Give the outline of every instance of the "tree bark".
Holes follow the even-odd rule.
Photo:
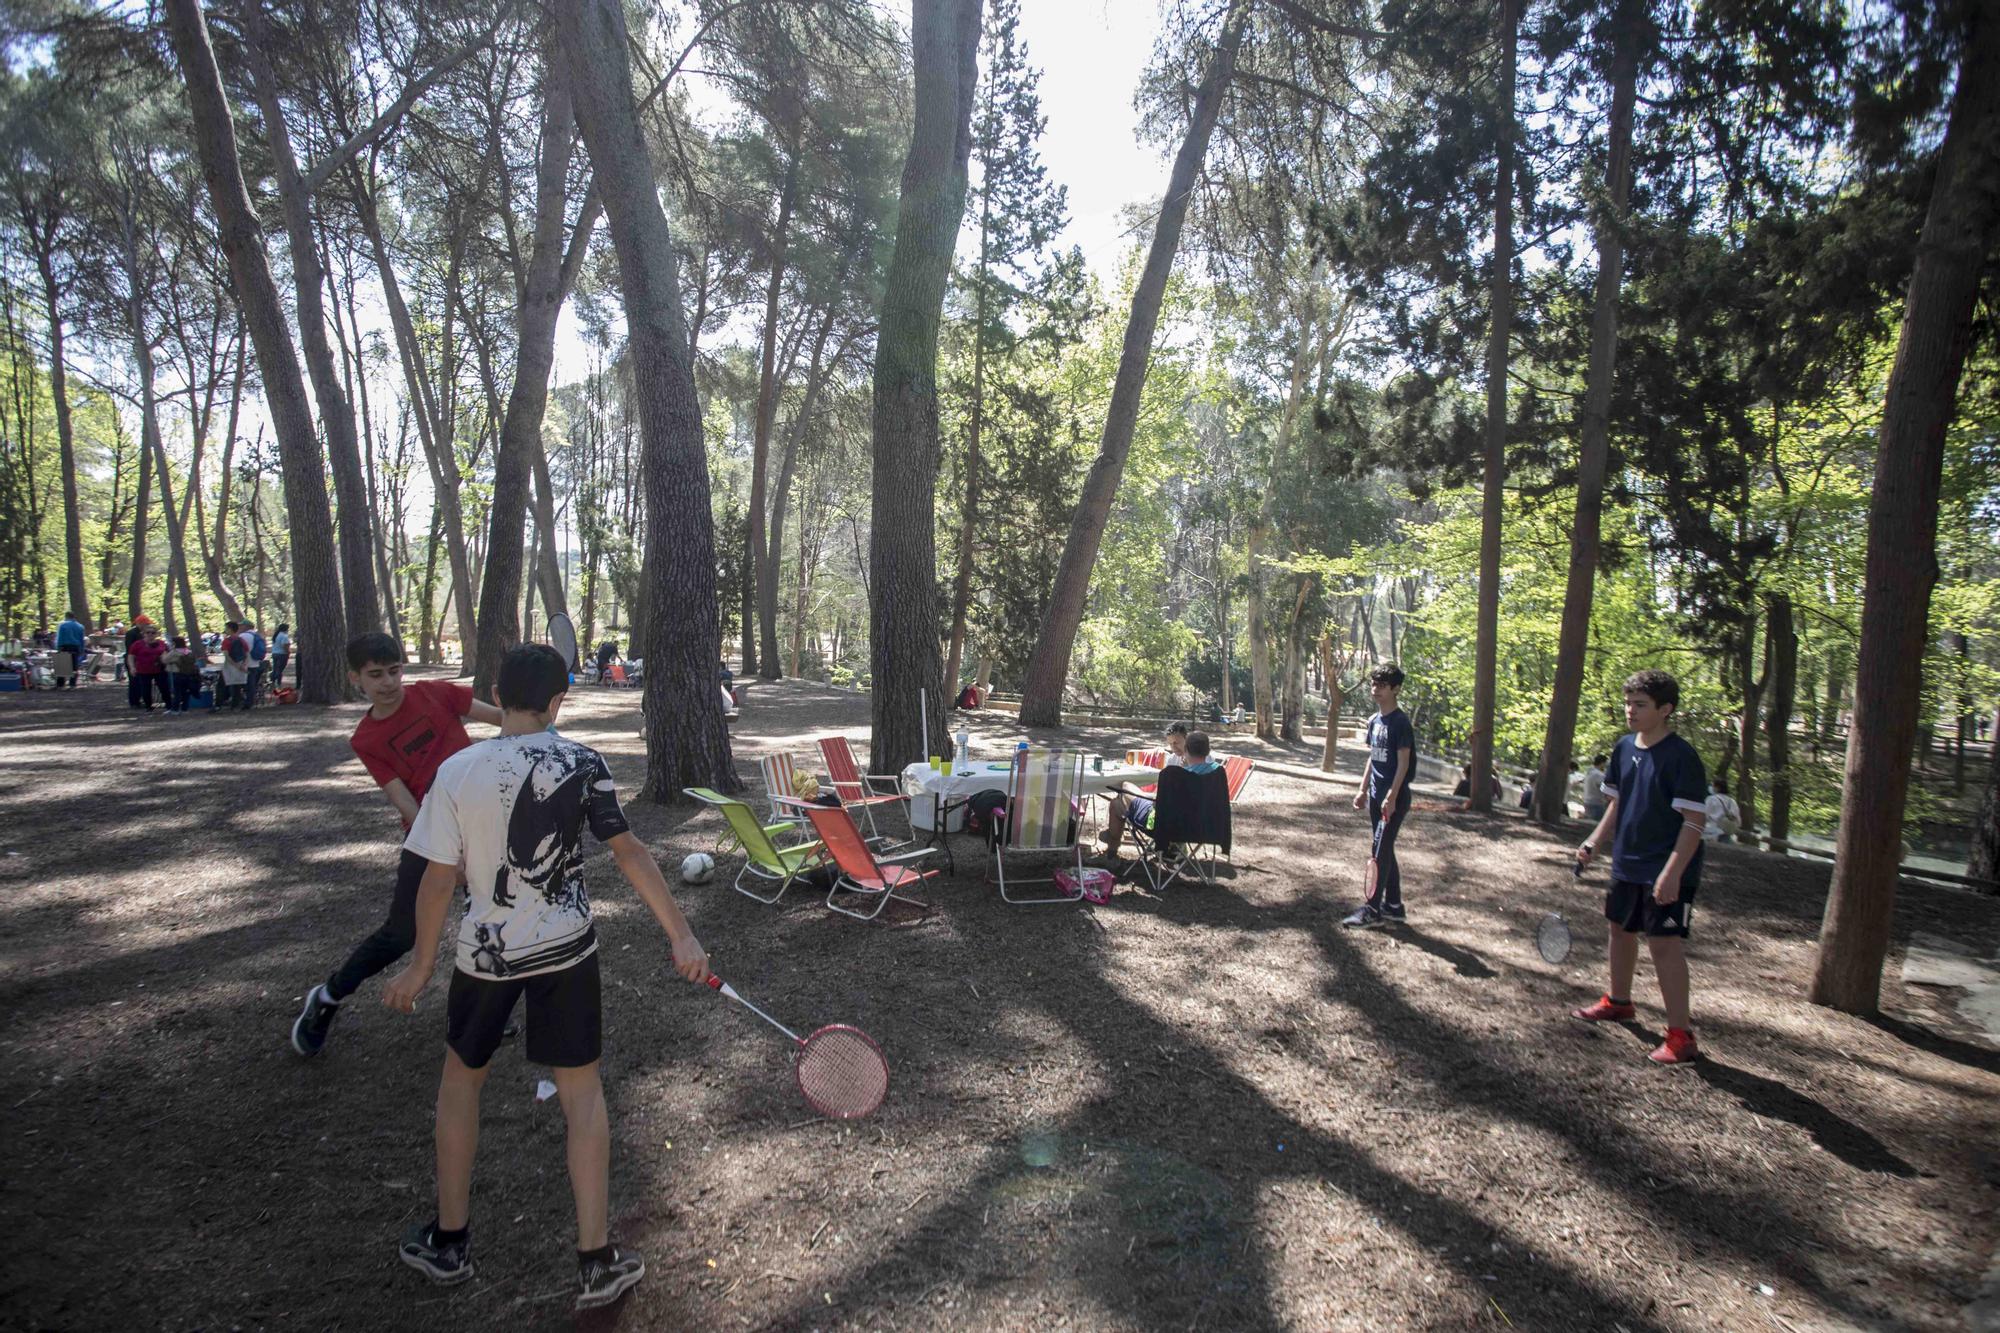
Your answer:
[[[648,777],[642,794],[659,803],[678,801],[685,786],[706,786],[725,791],[739,790],[728,734],[716,697],[715,665],[721,643],[715,592],[715,548],[707,461],[670,228],[661,207],[632,93],[626,24],[620,0],[578,0],[552,12],[578,122],[600,188],[619,266],[643,441],[647,531],[641,576],[649,597],[644,657]]]
[[[1344,692],[1339,677],[1333,651],[1333,635],[1329,633],[1322,636],[1319,647],[1321,664],[1328,700],[1328,708],[1320,767],[1322,772],[1333,773],[1336,767],[1342,706],[1344,702]]]
[[[326,277],[313,231],[309,198],[294,155],[276,81],[267,54],[271,38],[263,14],[263,0],[255,0],[241,7],[248,39],[244,48],[265,130],[288,237],[300,336],[339,505],[338,552],[347,637],[378,631],[383,625],[373,557],[373,517],[368,505],[352,407],[344,391],[328,337],[323,295]]]
[[[1604,202],[1594,223],[1598,261],[1585,397],[1580,417],[1580,444],[1575,512],[1572,526],[1568,570],[1549,714],[1534,788],[1533,819],[1554,825],[1567,820],[1568,779],[1572,760],[1594,598],[1594,583],[1601,552],[1602,508],[1608,462],[1608,413],[1617,357],[1617,333],[1637,78],[1641,47],[1652,39],[1644,5],[1626,0],[1612,19],[1612,89]]]
[[[1499,128],[1495,181],[1495,217],[1491,285],[1479,580],[1477,598],[1473,722],[1469,743],[1472,774],[1469,808],[1485,813],[1492,809],[1491,783],[1482,779],[1493,768],[1500,568],[1504,494],[1507,392],[1512,307],[1513,207],[1516,144],[1515,83],[1520,14],[1519,0],[1502,0]]]
[[[1990,6],[1970,6],[1952,110],[1909,285],[1896,357],[1886,392],[1870,510],[1862,621],[1855,673],[1854,719],[1848,747],[1835,863],[1809,999],[1849,1013],[1874,1013],[1892,922],[1912,745],[1922,700],[1921,676],[1931,594],[1937,578],[1936,537],[1945,431],[1953,417],[1984,265],[2000,225],[2000,15]]]
[[[1089,583],[1134,435],[1157,322],[1192,191],[1231,78],[1248,17],[1246,0],[1234,0],[1194,102],[1188,130],[1178,151],[1143,270],[1133,297],[1099,453],[1083,485],[1040,631],[1024,676],[1021,723],[1031,726],[1059,725],[1071,654],[1082,625]]]
[[[1280,735],[1283,740],[1303,742],[1304,678],[1304,645],[1302,637],[1302,624],[1305,607],[1315,581],[1311,577],[1300,576],[1291,612],[1287,619],[1285,662],[1280,701]]]
[[[976,275],[972,388],[967,408],[968,415],[964,469],[964,495],[952,596],[952,617],[943,682],[946,690],[956,697],[967,628],[983,466],[981,452],[984,418],[984,398],[989,284],[986,266],[992,223],[992,179],[989,171],[980,195],[979,269]]]
[[[567,613],[567,592],[562,559],[562,551],[557,524],[552,481],[545,444],[538,427],[533,443],[533,514],[540,537],[542,558],[534,573],[547,614]],[[569,289],[566,284],[563,289],[565,300]]]
[[[50,338],[50,386],[57,427],[65,525],[66,578],[70,613],[81,623],[90,624],[90,600],[83,559],[80,508],[72,417],[67,391],[66,357],[62,315],[60,309],[61,290],[54,273],[52,241],[38,247],[36,256],[43,287]]]
[[[1992,882],[2000,882],[2000,730],[1993,734],[1985,788],[1973,828],[1967,875],[1972,878]],[[1984,890],[1989,893],[2000,893],[2000,888],[1989,884]]]
[[[1790,771],[1791,717],[1796,707],[1798,647],[1799,643],[1791,599],[1784,593],[1772,593],[1766,600],[1766,642],[1770,658],[1769,677],[1770,697],[1767,704],[1765,721],[1770,787],[1768,830],[1773,839],[1788,840],[1792,785]]]
[[[344,657],[337,647],[343,627],[330,507],[323,466],[300,373],[278,293],[270,273],[262,235],[243,182],[233,122],[198,0],[165,0],[169,32],[188,89],[197,149],[239,303],[251,335],[278,444],[289,529],[297,637],[312,649],[302,655],[298,685],[303,702],[328,704],[344,697]]]
[[[200,466],[205,440],[201,432],[196,435],[189,485],[194,497],[197,530],[204,538],[203,559],[208,586],[222,608],[225,620],[242,621],[244,613],[235,592],[227,585],[224,574],[234,447],[238,427],[248,351],[246,330],[240,323],[235,340],[236,364],[225,427],[223,452],[219,468],[217,511],[212,544],[206,541],[207,526],[203,508]],[[204,417],[197,421],[198,433],[207,422]]]
[[[975,95],[982,0],[913,0],[914,123],[902,179],[896,239],[881,302],[872,402],[873,466],[870,546],[871,772],[891,773],[946,746],[949,700],[943,697],[936,617],[935,492],[940,450],[936,380],[937,345],[943,298],[964,209],[970,150],[970,121]],[[928,697],[928,735],[920,722],[923,698]]]
[[[742,650],[744,672],[769,680],[780,677],[775,624],[777,549],[766,541],[767,484],[771,439],[780,387],[777,361],[780,303],[799,169],[798,152],[794,149],[780,192],[779,207],[772,238],[761,345],[759,388],[755,407],[752,459],[745,558],[752,573],[755,613],[747,605],[743,621]]]
[[[358,218],[371,247],[409,393],[408,398],[432,481],[451,573],[451,592],[467,657],[476,658],[474,588],[460,496],[460,482],[450,412],[442,410],[422,362],[414,321],[404,300],[381,226],[373,194],[358,178],[352,192]]]
[[[771,627],[772,642],[764,650],[775,679],[775,627],[777,622],[778,574],[781,568],[786,511],[804,438],[810,428],[824,381],[825,348],[835,319],[836,305],[830,300],[816,336],[802,400],[787,429],[785,447],[770,502],[771,517],[768,532],[768,563],[773,575],[767,584],[759,585],[759,620]],[[798,675],[798,635],[795,627],[789,674]],[[803,590],[806,569],[801,561],[800,582]]]
[[[1756,624],[1754,616],[1745,621],[1739,660],[1740,685],[1743,703],[1737,720],[1738,736],[1737,752],[1740,763],[1738,782],[1734,795],[1739,805],[1742,828],[1747,831],[1758,828],[1757,797],[1758,776],[1757,741],[1763,694],[1771,672],[1767,655],[1765,677],[1754,678]]]
[[[553,59],[546,78],[533,238],[518,312],[517,363],[500,430],[489,510],[487,550],[477,620],[475,694],[484,699],[490,691],[504,654],[521,639],[520,607],[523,578],[523,527],[529,501],[530,478],[541,450],[541,433],[555,351],[556,328],[564,294],[561,286],[568,167],[576,130],[570,92]]]

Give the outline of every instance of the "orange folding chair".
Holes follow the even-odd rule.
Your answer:
[[[1255,759],[1247,757],[1239,756],[1225,759],[1223,763],[1228,783],[1228,799],[1232,805],[1239,799],[1255,767]]]
[[[1127,750],[1126,756],[1127,765],[1140,766],[1155,769],[1164,769],[1168,756],[1168,752],[1160,749],[1148,749],[1144,750]],[[1153,795],[1156,791],[1157,783],[1135,789],[1146,795]]]
[[[615,687],[628,687],[631,683],[625,666],[621,663],[614,662],[609,665],[609,680],[611,685]]]
[[[930,903],[899,891],[913,888],[941,873],[938,869],[918,870],[908,863],[936,853],[931,846],[887,857],[878,856],[862,835],[846,808],[786,802],[788,807],[806,814],[839,872],[825,902],[829,909],[862,920],[873,920],[894,899],[929,909]],[[860,911],[834,901],[842,893],[875,900],[872,910]]]
[[[887,842],[875,823],[874,808],[883,805],[904,805],[900,776],[861,773],[846,736],[822,737],[818,742],[835,792],[844,806],[861,808],[869,821],[871,838],[878,843]],[[912,822],[909,841],[915,841],[915,830]],[[910,814],[905,806],[906,819]]]

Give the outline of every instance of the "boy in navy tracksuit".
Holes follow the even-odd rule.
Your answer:
[[[1625,683],[1625,713],[1631,732],[1616,743],[1603,787],[1608,808],[1576,855],[1580,866],[1587,865],[1607,837],[1613,837],[1610,888],[1606,896],[1610,989],[1593,1005],[1572,1012],[1584,1021],[1625,1021],[1636,1016],[1631,994],[1640,933],[1647,939],[1668,1020],[1666,1039],[1648,1057],[1662,1066],[1687,1063],[1701,1058],[1691,1028],[1688,968],[1685,953],[1692,903],[1699,883],[1707,781],[1702,761],[1690,743],[1669,728],[1680,697],[1676,680],[1661,670],[1642,670]]]
[[[1399,690],[1406,677],[1397,665],[1377,666],[1371,674],[1371,692],[1379,713],[1368,722],[1367,734],[1370,756],[1362,787],[1353,798],[1354,809],[1367,808],[1371,824],[1371,848],[1365,902],[1342,921],[1344,928],[1371,928],[1404,922],[1405,914],[1395,847],[1396,837],[1411,807],[1410,779],[1414,776],[1415,740],[1412,722],[1398,705]]]

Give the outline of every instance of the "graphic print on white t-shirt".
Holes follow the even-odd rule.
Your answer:
[[[470,974],[499,980],[565,968],[594,952],[597,944],[581,870],[583,829],[603,842],[628,829],[606,764],[596,751],[549,732],[482,741],[450,757],[440,768],[404,846],[431,861],[466,864],[468,906],[458,935],[457,968]]]

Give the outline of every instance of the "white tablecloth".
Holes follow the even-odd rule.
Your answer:
[[[920,832],[933,830],[934,802],[923,797],[942,797],[941,804],[959,806],[947,815],[946,831],[957,831],[964,825],[962,803],[981,790],[1006,791],[1013,762],[974,759],[969,765],[955,766],[949,778],[925,762],[909,764],[902,774],[903,789],[913,797],[910,805],[913,827]],[[1100,771],[1087,759],[1084,768],[1084,792],[1100,791],[1122,783],[1145,786],[1156,782],[1159,770],[1126,764],[1122,758],[1104,761]]]

